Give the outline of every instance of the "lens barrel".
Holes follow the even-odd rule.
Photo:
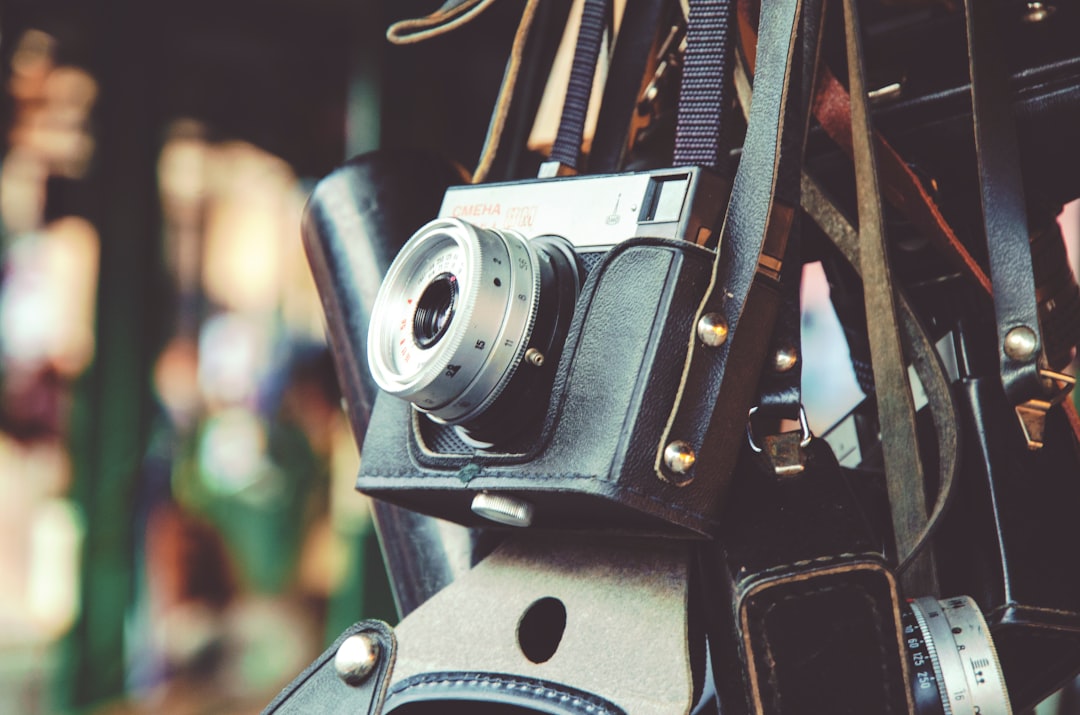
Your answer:
[[[491,412],[496,401],[509,390],[513,401],[537,398],[537,385],[544,384],[545,395],[550,389],[550,364],[547,370],[536,370],[558,359],[580,285],[581,269],[572,246],[564,239],[552,236],[529,240],[514,232],[480,228],[451,217],[430,222],[410,237],[388,271],[374,303],[368,338],[368,357],[372,376],[382,390],[410,402],[439,422],[461,426],[470,442],[491,444],[515,429],[532,406],[518,405],[510,412],[495,410],[500,419],[492,419]]]
[[[964,596],[939,601],[931,597],[916,598],[902,612],[905,652],[911,672],[915,711],[919,715],[1013,715],[1002,672],[987,625],[978,607],[971,598]]]

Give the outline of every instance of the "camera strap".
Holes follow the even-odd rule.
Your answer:
[[[802,264],[801,215],[797,214],[790,231],[780,279],[781,304],[773,332],[766,363],[759,381],[757,406],[747,427],[751,448],[764,452],[778,475],[792,475],[801,472],[805,465],[805,450],[811,436],[802,400],[801,300]],[[814,81],[820,53],[821,28],[823,19],[822,0],[805,0],[801,20],[803,36],[801,42],[802,53],[799,116],[808,117],[814,91]],[[769,434],[760,442],[754,437],[755,418],[764,418],[780,426],[780,420],[798,421],[798,429]],[[744,92],[736,92],[744,113],[749,106],[751,94],[748,81]],[[789,141],[795,139],[803,142],[791,150],[800,152],[806,138],[789,136]],[[747,62],[741,55],[736,63],[736,74]],[[785,182],[799,180],[793,176],[784,178]],[[809,123],[803,122],[804,129],[808,129]],[[747,80],[744,71],[740,78]]]
[[[613,173],[621,169],[628,144],[629,134],[644,76],[654,76],[658,63],[663,61],[664,47],[657,37],[657,27],[663,28],[661,15],[667,0],[636,0],[626,4],[619,27],[597,120],[597,125],[588,159],[588,169],[594,173]]]
[[[886,483],[898,557],[907,558],[919,544],[919,536],[927,524],[924,490],[925,481],[917,431],[915,410],[899,333],[869,112],[860,26],[854,0],[843,0],[845,36],[851,106],[853,149],[858,212],[859,266],[863,281],[868,333],[880,424]],[[926,553],[906,576],[912,592],[937,593],[930,551]]]
[[[437,10],[424,17],[404,19],[393,24],[387,29],[387,39],[394,44],[401,45],[417,43],[448,33],[470,22],[492,5],[495,0],[447,0]]]
[[[610,0],[584,0],[576,46],[558,130],[551,152],[551,161],[559,164],[558,173],[575,173],[579,168],[581,149],[597,63],[606,30],[611,20]]]
[[[724,135],[723,117],[731,107],[730,72],[732,50],[734,7],[734,0],[690,0],[687,19],[686,46],[682,61],[682,76],[679,94],[673,161],[674,166],[696,165],[710,168],[724,175],[728,174],[728,153]]]
[[[940,357],[906,300],[892,287],[888,267],[869,119],[864,92],[854,103],[847,127],[856,162],[860,227],[858,232],[804,171],[801,183],[801,201],[808,214],[817,222],[864,279],[870,335],[886,463],[886,477],[901,568],[906,570],[926,544],[951,492],[956,466],[956,412]],[[929,520],[926,515],[922,466],[915,430],[915,417],[900,334],[902,328],[910,359],[929,395],[938,440],[940,479],[939,497]],[[851,87],[863,89],[859,24],[851,9],[844,11]],[[907,579],[919,583],[919,592],[934,592],[932,570],[925,561]],[[758,44],[747,18],[748,4],[739,4],[742,41],[749,52]],[[736,83],[743,106],[749,103],[749,76],[741,61],[736,67]]]
[[[799,101],[802,71],[800,18],[803,6],[802,0],[784,0],[764,4],[760,21],[762,40],[757,46],[757,88],[747,123],[747,129],[710,282],[693,321],[694,326],[674,407],[658,447],[655,466],[659,478],[677,484],[706,473],[709,479],[728,479],[742,440],[781,302],[781,278],[787,246],[799,199],[798,186],[806,119]],[[689,474],[674,475],[663,458],[667,446],[678,441],[690,447],[696,458]],[[683,399],[688,386],[697,391],[693,399]]]
[[[1026,207],[1008,73],[1003,61],[996,3],[965,1],[967,40],[976,151],[997,329],[1000,378],[1008,399],[1015,407],[1030,448],[1041,448],[1047,410],[1066,396],[1072,385],[1071,378],[1045,370],[1044,345],[1039,322]],[[1048,391],[1044,379],[1052,385]]]

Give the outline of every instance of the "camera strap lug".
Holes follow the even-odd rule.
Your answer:
[[[1071,393],[1077,380],[1072,376],[1042,368],[1040,375],[1048,389],[1048,397],[1030,399],[1014,408],[1029,450],[1037,450],[1043,447],[1047,412],[1054,406],[1062,403]]]
[[[804,471],[806,462],[804,450],[813,438],[803,406],[799,404],[798,411],[799,425],[800,429],[796,431],[786,431],[765,436],[762,441],[764,446],[759,445],[755,439],[752,420],[755,414],[759,411],[758,407],[751,408],[747,423],[747,437],[749,446],[755,453],[764,454],[771,464],[777,477],[794,476]]]

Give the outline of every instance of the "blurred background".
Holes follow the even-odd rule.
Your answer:
[[[352,489],[359,458],[345,419],[325,340],[323,318],[299,238],[300,213],[312,184],[348,157],[380,147],[434,147],[469,168],[477,161],[512,37],[522,0],[497,3],[467,28],[417,47],[390,47],[382,37],[391,21],[430,13],[438,3],[413,0],[4,0],[0,5],[0,520],[0,713],[256,713],[348,625],[363,618],[397,620],[366,501]],[[825,357],[818,374],[808,360],[808,380],[837,414],[818,414],[817,430],[840,416],[860,397],[850,376],[844,377],[851,403],[838,402]],[[831,324],[807,335],[809,355],[825,355],[840,335],[822,289],[807,298]],[[1065,223],[1080,226],[1075,208]]]
[[[302,249],[298,228],[304,201],[313,184],[348,157],[383,146],[436,147],[466,165],[476,161],[512,37],[491,29],[515,25],[522,3],[501,2],[466,32],[416,48],[390,48],[383,37],[389,22],[432,12],[433,2],[362,0],[4,0],[0,5],[0,581],[0,713],[257,713],[349,624],[369,617],[397,619],[366,501],[353,490],[359,457],[342,410],[318,300]]]
[[[324,341],[321,311],[299,240],[300,213],[310,185],[350,154],[373,149],[380,142],[379,59],[382,31],[375,3],[319,1],[182,2],[8,0],[0,10],[3,144],[0,168],[3,268],[0,284],[0,713],[257,712],[346,626],[364,617],[396,618],[363,497],[352,491],[358,462]]]

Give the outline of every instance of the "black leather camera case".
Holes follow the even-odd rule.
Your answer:
[[[375,497],[464,524],[487,524],[469,510],[476,492],[508,493],[531,502],[535,508],[534,526],[558,528],[621,527],[650,532],[707,533],[715,526],[715,509],[725,484],[704,470],[693,482],[680,487],[660,479],[656,468],[660,438],[677,394],[694,315],[708,284],[715,254],[685,241],[641,238],[619,243],[588,273],[557,371],[544,422],[516,450],[455,452],[431,442],[422,417],[407,403],[384,394],[377,398],[365,444],[358,488]]]

